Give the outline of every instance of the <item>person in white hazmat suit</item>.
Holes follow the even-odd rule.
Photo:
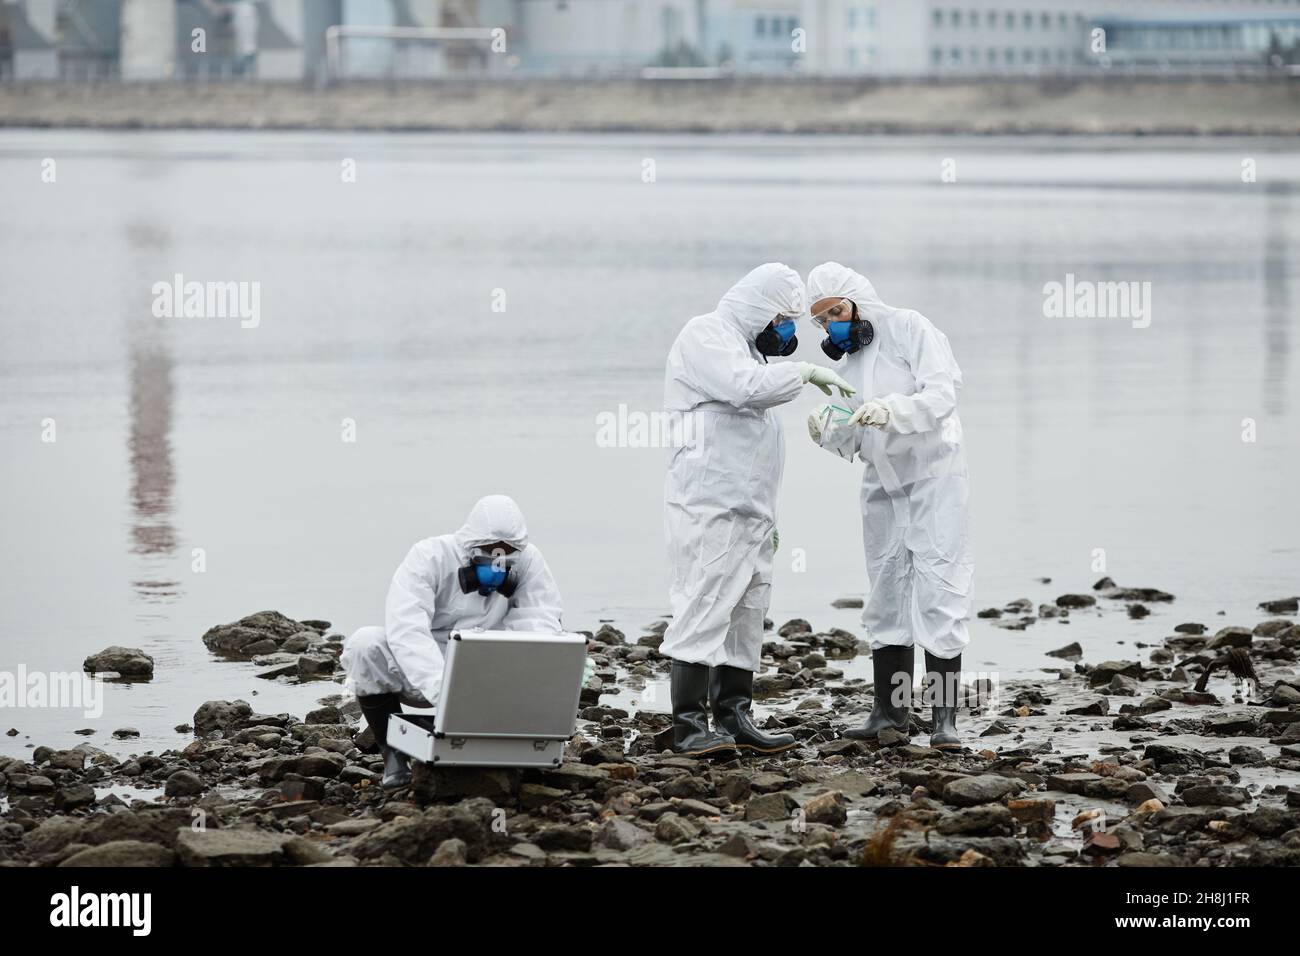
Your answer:
[[[676,338],[667,359],[664,402],[669,415],[680,419],[682,440],[672,453],[665,483],[665,528],[671,568],[670,598],[673,615],[660,650],[672,660],[673,750],[686,755],[734,755],[738,749],[769,754],[795,746],[793,736],[761,733],[750,717],[753,677],[759,666],[765,614],[769,606],[775,539],[776,504],[784,461],[784,440],[774,408],[795,398],[809,381],[829,395],[833,385],[849,396],[853,390],[830,369],[802,362],[767,364],[767,356],[788,355],[796,348],[795,319],[806,307],[800,276],[785,265],[770,263],[753,270],[725,294],[713,312],[690,319]],[[711,731],[708,718],[710,701],[715,722]]]
[[[850,738],[873,739],[886,727],[908,734],[914,673],[914,644],[925,652],[924,698],[932,707],[931,747],[945,749],[960,748],[956,714],[962,652],[969,639],[967,625],[971,610],[973,569],[968,510],[968,475],[961,425],[956,409],[963,378],[945,335],[919,312],[885,306],[866,277],[836,262],[827,262],[813,269],[808,278],[808,295],[813,321],[827,333],[821,348],[832,358],[843,360],[842,375],[859,390],[857,407],[822,405],[808,419],[810,435],[821,446],[851,461],[855,455],[865,464],[860,499],[870,593],[864,607],[863,622],[872,647],[875,688],[874,707],[864,726],[845,732]]]
[[[363,626],[346,639],[341,657],[349,688],[354,693],[384,758],[383,787],[390,789],[407,785],[411,778],[407,758],[386,745],[389,716],[400,712],[402,702],[419,707],[436,706],[441,688],[448,634],[460,627],[562,633],[562,599],[541,551],[529,541],[523,513],[511,498],[493,494],[478,500],[459,531],[422,540],[413,545],[393,576],[386,600],[384,626]]]

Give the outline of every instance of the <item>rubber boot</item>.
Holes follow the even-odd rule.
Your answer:
[[[754,672],[721,664],[711,670],[710,697],[715,727],[730,734],[740,750],[765,754],[776,753],[794,748],[798,743],[792,734],[766,734],[755,725],[751,717]]]
[[[926,693],[932,705],[932,731],[929,745],[936,749],[961,749],[962,745],[956,726],[956,717],[961,669],[961,656],[945,660],[926,652]]]
[[[673,660],[671,668],[670,684],[673,710],[673,752],[688,756],[737,757],[736,742],[731,735],[721,731],[711,731],[708,722],[708,700],[710,677],[709,665]]]
[[[358,704],[374,736],[384,761],[384,768],[381,786],[386,790],[398,789],[410,785],[412,777],[408,757],[387,744],[387,732],[389,717],[401,711],[400,696],[396,693],[358,696]]]
[[[874,690],[873,708],[864,726],[843,732],[843,736],[853,739],[875,740],[883,729],[891,728],[903,734],[910,734],[911,705],[914,676],[914,646],[888,645],[872,651]]]

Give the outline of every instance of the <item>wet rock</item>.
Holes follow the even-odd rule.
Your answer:
[[[193,721],[195,735],[202,737],[216,731],[224,732],[237,726],[252,714],[251,706],[245,701],[237,700],[235,701],[208,701],[201,705],[195,713]]]
[[[834,790],[827,793],[814,797],[805,803],[802,808],[806,822],[826,825],[834,827],[841,827],[847,822],[847,811],[845,795],[840,791]]]
[[[493,836],[491,827],[496,807],[487,799],[472,799],[450,806],[433,806],[422,812],[396,817],[354,839],[347,850],[360,860],[378,860],[391,856],[396,861],[419,866],[429,859],[443,841],[454,837],[464,841],[467,849],[467,859],[475,863],[488,848]]]
[[[112,732],[112,736],[116,739],[124,740],[127,739],[134,739],[140,737],[140,732],[137,728],[129,727],[117,728]]]
[[[796,618],[788,621],[779,628],[777,633],[780,637],[785,638],[801,635],[811,634],[813,629],[810,623],[803,619]]]
[[[1240,807],[1249,802],[1250,798],[1245,790],[1225,785],[1204,784],[1185,788],[1181,793],[1184,803],[1189,807],[1207,806],[1216,807]]]
[[[1058,607],[1074,609],[1094,606],[1096,603],[1096,598],[1090,595],[1082,594],[1064,594],[1056,597],[1056,603]]]
[[[200,794],[204,791],[205,787],[203,780],[196,774],[191,771],[182,769],[175,772],[167,778],[165,786],[165,796],[170,797],[192,796]]]
[[[111,646],[86,658],[83,663],[83,670],[90,673],[115,672],[126,678],[147,678],[153,675],[155,662],[153,658],[139,649],[116,646]]]
[[[176,855],[172,849],[155,844],[129,840],[111,842],[81,850],[64,859],[57,865],[61,868],[77,868],[81,867],[112,868],[172,867],[175,863]]]
[[[699,836],[700,830],[695,824],[673,812],[669,812],[662,815],[657,822],[654,834],[656,839],[662,842],[674,845],[694,840]]]
[[[971,836],[991,836],[998,835],[1013,836],[1017,831],[1016,819],[1007,807],[994,803],[963,808],[945,815],[939,822],[937,828],[939,833],[950,836],[964,835]]]
[[[1191,635],[1203,635],[1207,629],[1205,625],[1200,623],[1182,623],[1174,627],[1175,632]]]
[[[1220,736],[1232,736],[1244,734],[1252,734],[1256,729],[1256,720],[1252,715],[1243,713],[1220,715],[1206,722],[1204,732],[1209,735]]]
[[[276,611],[264,611],[250,615],[231,624],[219,625],[208,630],[203,636],[203,642],[211,651],[228,656],[251,657],[246,648],[261,641],[271,641],[277,648],[290,638],[306,629],[301,623],[293,620]]]
[[[1128,604],[1126,609],[1129,617],[1132,619],[1141,619],[1150,615],[1150,611],[1146,606],[1139,603]]]
[[[86,807],[95,803],[96,795],[93,787],[87,784],[77,784],[60,789],[55,793],[54,802],[55,809],[61,812]]]
[[[1073,642],[1065,646],[1052,651],[1046,652],[1046,656],[1074,661],[1082,658],[1083,653],[1081,645],[1077,642]]]
[[[287,861],[285,846],[292,836],[251,829],[209,829],[205,830],[188,830],[179,834],[176,841],[176,851],[182,865],[189,867],[232,867],[280,865]]]
[[[1133,661],[1112,661],[1104,661],[1092,668],[1088,673],[1089,684],[1094,687],[1109,684],[1116,674],[1121,674],[1139,681],[1142,676],[1142,669],[1140,663]]]
[[[861,609],[864,605],[864,600],[859,597],[845,597],[836,599],[832,603],[833,607],[839,609]]]
[[[1206,650],[1213,650],[1230,647],[1250,647],[1253,641],[1253,632],[1247,628],[1231,626],[1220,629],[1206,645]]]
[[[1259,748],[1241,745],[1230,749],[1228,756],[1231,764],[1235,766],[1262,766],[1267,764],[1267,758]]]
[[[997,619],[1002,617],[1002,611],[997,608],[987,608],[977,612],[977,617],[983,619]]]
[[[480,767],[434,767],[424,762],[412,762],[412,793],[423,802],[454,799],[484,798],[499,804],[509,802],[522,790],[522,771],[517,769]]]
[[[1261,602],[1259,608],[1270,614],[1287,613],[1295,613],[1300,612],[1300,597],[1291,597],[1287,598],[1277,599]]]
[[[1089,716],[1106,716],[1109,712],[1109,701],[1104,697],[1095,700],[1090,703],[1067,709],[1066,713],[1070,715]]]
[[[985,774],[980,776],[959,778],[950,782],[943,788],[942,797],[945,802],[956,806],[965,807],[994,802],[1021,791],[1026,785],[1018,779],[992,774]]]
[[[1156,784],[1146,781],[1140,781],[1129,784],[1124,797],[1125,801],[1132,805],[1140,805],[1152,800],[1156,800],[1165,805],[1169,804],[1169,798],[1163,789]]]
[[[1101,591],[1111,589],[1116,587],[1115,582],[1108,576],[1107,576],[1100,579],[1092,585],[1093,590]]]
[[[597,835],[597,843],[612,850],[623,851],[631,850],[652,839],[652,834],[627,819],[616,817],[608,820],[603,824]]]
[[[590,827],[583,825],[573,825],[571,826],[552,826],[539,831],[533,835],[532,842],[548,852],[574,852],[585,853],[590,851],[596,834]]]
[[[337,669],[338,661],[332,655],[324,654],[303,654],[297,658],[297,673],[304,678],[312,678],[330,675]]]
[[[746,822],[782,822],[790,818],[790,813],[799,806],[794,799],[785,792],[775,792],[752,797],[745,805],[744,818]]]
[[[1137,588],[1111,587],[1110,588],[1101,589],[1101,596],[1113,600],[1134,601],[1151,603],[1170,602],[1174,600],[1174,595],[1152,588]]]
[[[1140,689],[1138,682],[1132,678],[1123,674],[1114,674],[1107,688],[1109,694],[1117,696],[1136,696]]]
[[[467,846],[463,840],[454,837],[441,842],[427,864],[431,867],[454,867],[467,865]]]
[[[626,643],[625,633],[607,623],[602,625],[592,638],[596,642],[611,645],[622,645]]]
[[[1073,771],[1054,775],[1048,777],[1046,783],[1047,789],[1079,795],[1083,795],[1089,786],[1104,779],[1096,773]]]

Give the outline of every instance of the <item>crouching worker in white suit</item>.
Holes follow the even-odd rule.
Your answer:
[[[829,396],[833,385],[849,396],[854,390],[827,368],[803,362],[767,364],[767,356],[787,356],[796,349],[795,318],[805,310],[803,283],[789,267],[771,262],[752,271],[725,294],[714,311],[689,320],[668,353],[665,382],[665,408],[682,419],[683,445],[673,449],[665,484],[665,527],[671,567],[670,597],[673,615],[660,650],[671,659],[674,752],[689,755],[734,756],[738,750],[770,754],[794,747],[796,738],[788,734],[765,734],[751,718],[754,675],[760,665],[764,618],[770,603],[777,500],[784,462],[784,438],[774,408],[795,399],[810,381]],[[711,702],[715,728],[707,722]]]
[[[925,651],[924,700],[932,705],[931,747],[950,750],[961,746],[955,723],[962,651],[969,641],[967,627],[972,601],[973,561],[969,530],[967,467],[957,403],[963,379],[945,335],[919,312],[884,305],[865,276],[830,261],[809,273],[808,296],[814,321],[827,334],[821,349],[842,363],[842,375],[859,390],[858,408],[823,405],[809,419],[809,432],[819,445],[851,461],[855,455],[865,463],[860,499],[870,592],[862,618],[872,649],[876,701],[865,726],[845,732],[848,737],[873,740],[886,727],[908,734],[914,669],[914,644]]]
[[[361,627],[346,640],[341,658],[349,687],[355,694],[384,758],[383,788],[394,789],[409,784],[411,776],[407,758],[386,745],[388,718],[400,712],[402,702],[419,707],[437,706],[444,668],[444,653],[450,632],[461,627],[562,633],[562,600],[541,550],[529,542],[523,514],[511,498],[495,494],[479,500],[458,532],[420,540],[412,547],[392,578],[385,605],[385,626]]]

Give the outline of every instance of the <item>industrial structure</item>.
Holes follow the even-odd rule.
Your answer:
[[[343,79],[411,80],[464,77],[708,77],[746,74],[887,77],[1070,75],[1108,70],[1189,75],[1263,75],[1300,62],[1300,0],[0,0],[0,80],[250,80],[319,83]]]

